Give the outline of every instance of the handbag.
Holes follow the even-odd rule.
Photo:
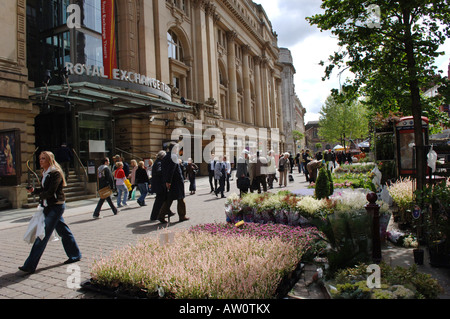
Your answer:
[[[280,172],[284,172],[284,164],[280,164],[279,167],[278,171]]]
[[[103,188],[98,190],[99,197],[102,199],[105,199],[112,195],[112,190],[110,186],[107,186]]]
[[[128,191],[131,191],[132,190],[132,186],[130,181],[127,179],[126,178],[124,182],[126,187],[127,187]]]
[[[248,177],[239,177],[237,180],[237,185],[238,189],[245,190],[249,188],[250,186],[250,178]]]

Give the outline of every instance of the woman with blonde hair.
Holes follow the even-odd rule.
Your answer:
[[[128,189],[126,185],[125,186],[125,181],[127,178],[124,171],[123,166],[124,168],[123,162],[118,161],[120,162],[116,162],[116,171],[114,172],[114,176],[116,183],[116,187],[118,192],[117,199],[117,207],[122,207],[122,204],[127,207]],[[123,195],[123,200],[122,198]]]
[[[35,241],[28,258],[23,265],[19,269],[28,273],[33,273],[36,269],[40,259],[54,230],[56,230],[57,234],[61,237],[63,246],[66,253],[69,258],[64,264],[67,264],[79,261],[81,258],[81,254],[74,237],[72,233],[62,217],[65,209],[65,195],[62,187],[67,186],[63,171],[60,166],[55,160],[54,154],[45,150],[39,157],[39,162],[43,172],[42,187],[35,189],[31,187],[27,189],[31,194],[39,195],[40,205],[43,209],[45,217],[45,236],[42,240],[38,237]]]

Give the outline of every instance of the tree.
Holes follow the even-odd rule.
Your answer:
[[[295,144],[299,141],[303,140],[303,139],[305,135],[299,131],[298,130],[294,130],[293,132],[292,130],[293,139]]]
[[[425,182],[426,163],[424,141],[421,126],[421,119],[425,107],[436,108],[436,105],[426,105],[421,94],[421,89],[442,83],[442,77],[436,73],[435,60],[443,52],[438,52],[439,48],[450,35],[450,13],[447,0],[380,0],[376,1],[356,0],[323,0],[322,7],[326,12],[307,18],[311,25],[316,25],[322,30],[330,30],[338,37],[341,50],[330,57],[330,64],[326,66],[324,79],[328,78],[336,67],[348,69],[356,76],[343,87],[343,92],[354,94],[358,91],[366,89],[370,94],[370,101],[384,101],[380,106],[384,111],[395,110],[407,110],[414,119],[416,155],[416,179],[418,189],[423,189]],[[379,106],[372,104],[374,108]]]
[[[368,113],[366,108],[362,103],[355,99],[353,101],[347,100],[340,101],[331,94],[327,99],[320,112],[318,135],[324,140],[333,143],[339,143],[343,136],[354,139],[359,138],[365,138],[368,134]]]

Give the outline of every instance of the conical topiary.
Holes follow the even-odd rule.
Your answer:
[[[328,198],[330,195],[330,188],[328,175],[325,168],[323,166],[319,171],[315,187],[315,197],[318,199]]]

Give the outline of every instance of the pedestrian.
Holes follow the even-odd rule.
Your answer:
[[[268,153],[267,161],[268,161],[267,171],[268,177],[267,179],[268,189],[273,189],[273,183],[275,179],[276,175],[276,163],[273,150],[270,150]]]
[[[144,161],[140,161],[138,164],[137,169],[135,173],[135,182],[140,192],[140,196],[137,201],[137,203],[141,206],[147,206],[145,203],[145,199],[147,195],[148,191],[149,178],[148,177],[147,172]]]
[[[248,169],[248,173],[250,181],[250,192],[253,193],[257,188],[256,169],[256,154],[249,156]]]
[[[138,165],[136,160],[132,159],[130,162],[130,172],[128,176],[127,176],[131,184],[131,189],[128,194],[128,199],[129,201],[132,197],[132,195],[135,190],[137,186],[136,179],[136,172],[138,168]]]
[[[50,238],[55,230],[62,240],[63,247],[68,258],[64,263],[68,264],[76,262],[81,259],[81,253],[74,237],[72,233],[62,216],[65,209],[65,195],[62,187],[67,186],[65,177],[60,165],[56,162],[54,154],[45,150],[39,157],[39,162],[42,169],[43,175],[41,187],[35,189],[31,187],[28,190],[32,195],[39,195],[40,208],[42,206],[45,219],[45,236],[42,240],[38,237],[35,241],[28,257],[24,263],[19,269],[27,273],[34,273]]]
[[[266,191],[267,193],[267,160],[265,157],[261,156],[261,151],[257,151],[256,157],[255,170],[255,176],[257,185],[257,189],[258,193],[261,193],[261,186],[262,184],[264,194]]]
[[[147,175],[149,179],[148,192],[149,194],[153,194],[154,192],[153,193],[151,185],[152,181],[152,171],[153,161],[154,160],[150,159],[148,161],[148,166],[146,166],[146,169]]]
[[[55,155],[55,159],[57,163],[59,163],[63,170],[65,175],[65,176],[66,181],[69,177],[69,174],[70,164],[72,160],[72,153],[70,149],[68,148],[66,143],[62,143],[61,147],[56,151]]]
[[[322,166],[322,161],[320,160],[314,159],[307,164],[307,168],[309,173],[309,182],[311,183],[315,183],[317,178],[318,173],[318,169]]]
[[[289,160],[290,174],[294,173],[293,172],[294,163],[294,159],[292,155],[292,154],[289,153]]]
[[[109,186],[113,190],[114,184],[114,180],[111,172],[109,168],[110,163],[109,158],[104,158],[101,162],[101,166],[99,167],[97,172],[98,180],[98,190]],[[100,198],[98,203],[95,209],[93,214],[93,218],[100,218],[100,211],[103,204],[106,199],[115,216],[118,212],[118,211],[113,202],[110,196],[104,199]]]
[[[351,152],[349,151],[347,151],[346,155],[346,159],[349,165],[352,165],[353,161]]]
[[[215,158],[215,154],[211,154],[211,156],[210,160],[208,164],[208,168],[209,182],[211,190],[210,193],[215,192],[217,188],[217,182],[214,177],[214,173],[215,165],[217,161],[217,158]],[[214,181],[214,186],[213,184]]]
[[[231,164],[229,160],[228,161],[226,156],[224,156],[223,159],[223,161],[225,165],[226,174],[225,178],[226,188],[226,192],[229,192],[230,190],[230,186],[231,168]]]
[[[188,158],[186,170],[186,173],[190,183],[189,187],[190,195],[191,195],[195,194],[196,190],[196,176],[198,173],[199,168],[198,167],[193,161],[192,158]]]
[[[248,167],[249,151],[245,149],[242,152],[240,157],[238,158],[237,163],[236,174],[237,186],[240,191],[240,196],[241,198],[244,194],[248,193],[248,189],[250,186],[250,181],[248,171]]]
[[[114,176],[116,184],[117,192],[118,192],[117,199],[117,205],[118,207],[127,206],[128,190],[127,186],[125,184],[125,180],[127,179],[125,173],[123,169],[123,163],[119,161],[115,163],[117,168],[114,173]]]
[[[308,182],[310,181],[309,172],[307,167],[309,163],[312,159],[310,155],[310,151],[311,150],[307,149],[303,156],[305,171],[304,171],[307,183]]]
[[[159,215],[160,210],[167,197],[167,190],[165,184],[163,180],[162,171],[162,161],[166,154],[165,150],[158,151],[158,153],[154,162],[152,166],[152,187],[151,185],[152,192],[156,194],[155,200],[153,206],[150,218],[151,221],[157,220]]]
[[[163,182],[165,183],[167,191],[167,197],[163,204],[159,213],[158,220],[162,223],[167,223],[164,217],[170,213],[170,207],[175,199],[177,202],[177,212],[179,216],[179,221],[182,222],[190,219],[186,216],[186,206],[184,200],[185,196],[184,183],[184,179],[181,167],[180,166],[178,158],[179,153],[178,146],[175,142],[170,142],[167,153],[162,162],[162,172]]]
[[[226,171],[226,167],[223,161],[223,156],[219,156],[218,160],[215,165],[214,176],[215,179],[219,185],[219,187],[215,190],[215,194],[217,198],[219,191],[221,194],[221,198],[225,198],[224,193],[225,187]]]
[[[282,187],[283,181],[285,188],[287,185],[287,174],[290,169],[290,163],[289,158],[290,154],[287,152],[280,158],[279,163],[279,169],[278,169],[280,173],[279,186],[280,187]]]

